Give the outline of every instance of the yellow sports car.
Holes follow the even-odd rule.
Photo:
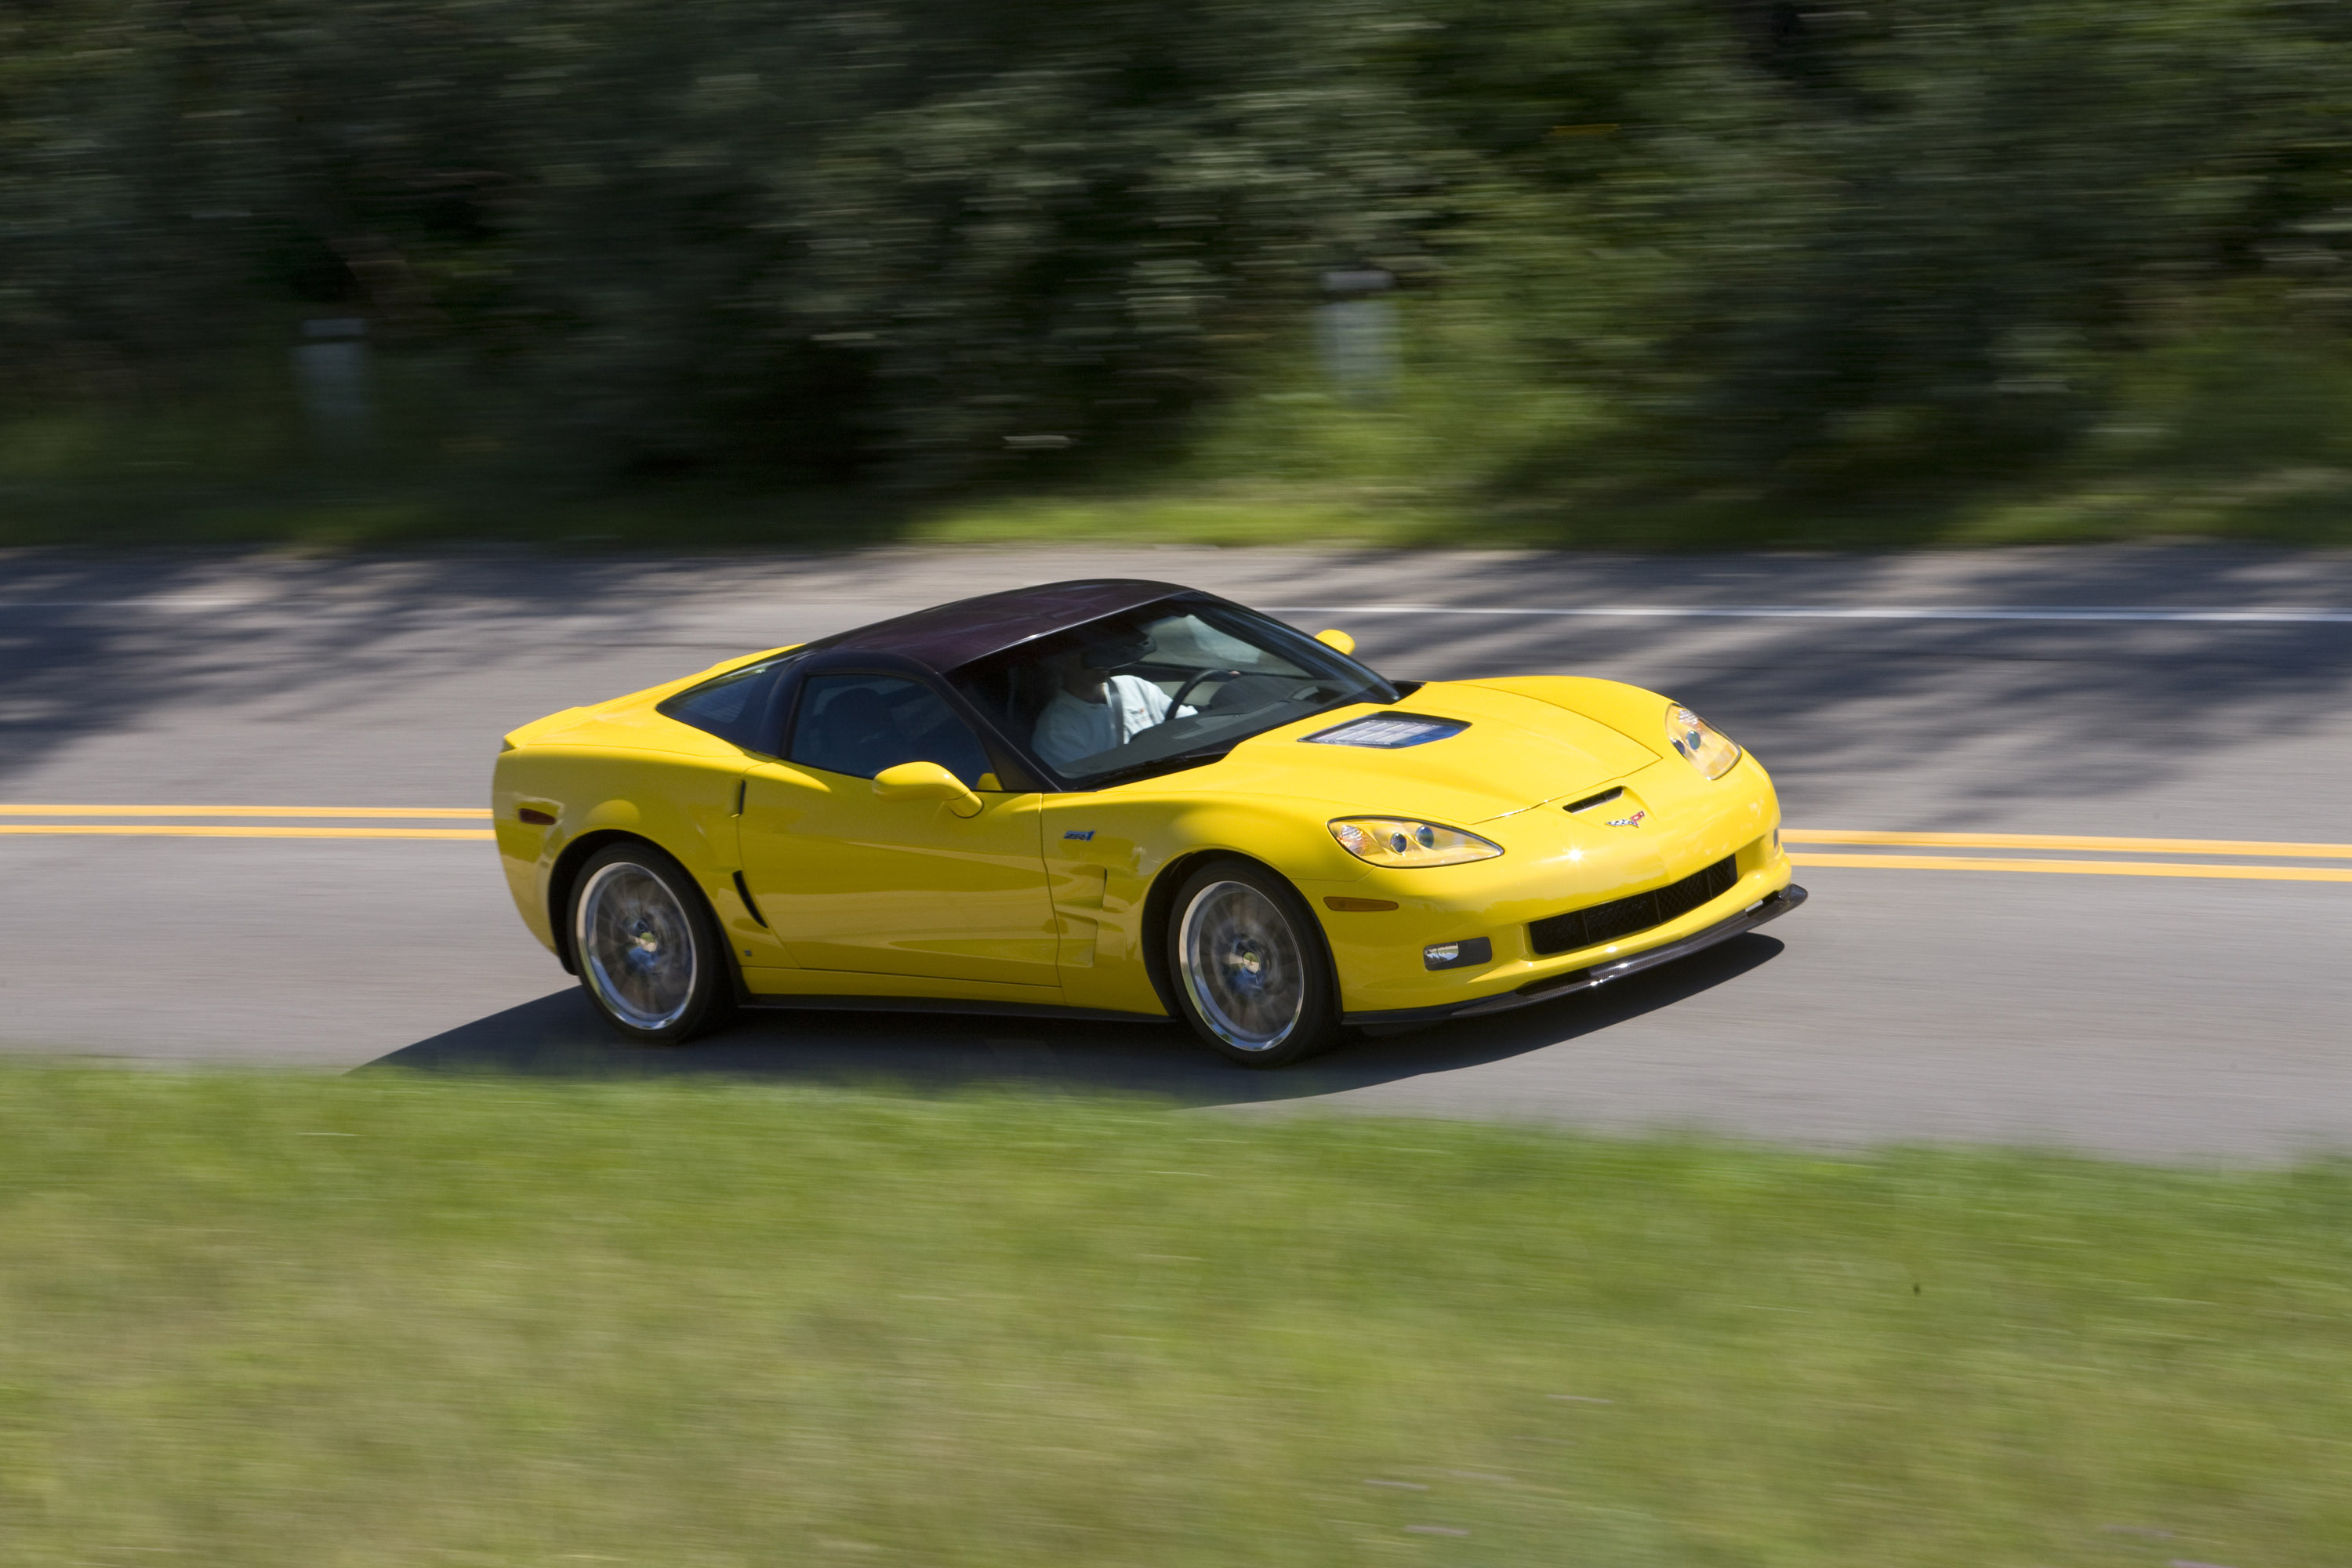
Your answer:
[[[1344,632],[1309,636],[1221,597],[1160,582],[1089,579],[970,598],[799,646],[742,657],[645,692],[541,719],[506,736],[493,781],[499,850],[520,914],[621,1033],[649,1043],[685,1041],[742,1006],[881,1007],[1188,1022],[1211,1047],[1244,1064],[1275,1067],[1328,1047],[1349,1027],[1414,1025],[1514,1008],[1599,984],[1748,931],[1796,906],[1773,784],[1755,759],[1674,700],[1622,683],[1554,675],[1442,682],[1391,681],[1354,659]]]

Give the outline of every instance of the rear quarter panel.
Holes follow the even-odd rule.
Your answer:
[[[735,809],[746,754],[724,742],[654,715],[630,714],[614,722],[597,718],[500,753],[494,769],[492,804],[499,854],[510,893],[526,925],[551,951],[562,952],[551,899],[558,868],[574,848],[615,833],[646,839],[676,858],[694,878],[747,963],[783,963],[781,944],[748,917],[735,893],[731,876],[740,865]],[[552,826],[525,823],[519,814],[526,806],[556,817]],[[667,742],[661,750],[642,743],[648,737]]]

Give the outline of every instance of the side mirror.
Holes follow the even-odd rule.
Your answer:
[[[1330,647],[1344,655],[1352,655],[1356,645],[1355,640],[1348,633],[1336,629],[1327,629],[1316,634],[1315,640]]]
[[[942,765],[927,760],[901,763],[881,771],[872,780],[876,795],[885,800],[917,802],[940,802],[947,804],[952,814],[962,818],[977,815],[984,805],[979,795]]]

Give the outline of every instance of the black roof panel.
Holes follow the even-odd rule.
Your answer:
[[[1177,584],[1134,579],[1083,579],[1041,584],[954,601],[813,641],[813,649],[884,652],[908,657],[940,672],[949,671],[1009,647],[1178,595],[1197,594]]]

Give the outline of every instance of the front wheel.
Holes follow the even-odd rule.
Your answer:
[[[1203,1039],[1221,1053],[1250,1067],[1285,1066],[1328,1047],[1339,1036],[1339,1016],[1332,971],[1319,928],[1296,891],[1274,873],[1249,862],[1224,859],[1196,869],[1179,889],[1168,934],[1170,967],[1181,1012]]]
[[[588,996],[613,1026],[633,1040],[658,1045],[679,1044],[723,1022],[734,1004],[730,959],[711,912],[690,878],[674,858],[646,843],[612,844],[591,856],[574,881],[568,924],[579,974]]]

